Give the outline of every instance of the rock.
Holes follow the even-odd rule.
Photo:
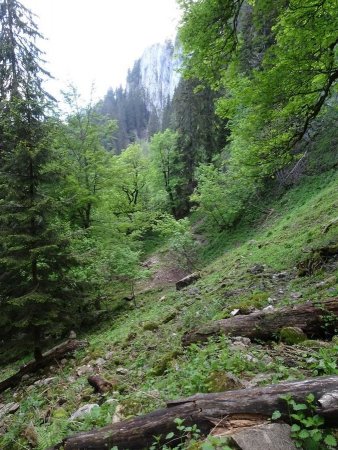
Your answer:
[[[283,279],[287,278],[289,274],[288,273],[287,271],[284,271],[277,273],[273,275],[273,278],[278,279]]]
[[[26,374],[22,376],[21,381],[27,381],[30,377],[30,375],[28,374]]]
[[[43,379],[35,381],[34,384],[34,385],[39,387],[41,386],[45,386],[53,382],[56,378],[57,377],[51,377],[49,378]]]
[[[127,375],[129,372],[129,370],[125,368],[121,367],[119,367],[116,369],[116,373],[119,375]]]
[[[199,288],[195,287],[191,287],[188,291],[188,295],[191,296],[199,296],[201,292]]]
[[[69,339],[76,339],[77,336],[74,330],[71,330],[69,334]]]
[[[232,337],[231,340],[235,343],[241,343],[246,346],[250,346],[251,345],[251,341],[250,338],[239,336],[235,336],[237,337]]]
[[[88,374],[92,372],[92,367],[89,365],[83,365],[85,366],[81,366],[76,369],[76,372],[78,376],[82,376]]]
[[[18,403],[12,402],[10,403],[4,404],[0,404],[0,419],[9,414],[13,414],[20,408],[20,404]]]
[[[268,366],[273,363],[273,361],[272,357],[266,354],[261,358],[261,359],[263,363],[267,366]]]
[[[161,300],[161,302],[166,300],[166,296],[162,296],[159,300],[160,302]]]
[[[268,299],[267,299],[269,304],[275,304],[277,302],[277,298],[275,297],[268,297]]]
[[[232,441],[242,450],[298,450],[294,442],[291,437],[291,428],[289,425],[281,423],[277,423],[275,424],[264,424],[248,428],[233,434],[231,436]]]
[[[255,264],[255,265],[247,270],[248,273],[255,275],[263,273],[265,269],[263,265],[261,264]]]
[[[264,307],[262,311],[273,311],[274,309],[275,308],[271,305],[266,306],[265,309]]]
[[[229,349],[232,351],[236,351],[247,350],[247,346],[241,342],[234,342],[229,345]]]
[[[154,331],[158,329],[159,328],[159,324],[155,322],[152,322],[148,321],[143,324],[143,330],[148,331]]]
[[[104,360],[109,360],[113,358],[114,356],[114,352],[112,351],[110,351],[106,353],[104,357],[106,359]]]
[[[99,405],[97,404],[88,404],[81,407],[75,412],[72,414],[69,420],[72,421],[76,419],[80,418],[88,414],[95,408],[99,408]]]
[[[235,316],[239,314],[240,310],[241,309],[235,309],[231,311],[230,314],[231,316]]]
[[[292,292],[290,295],[291,298],[297,300],[295,299],[299,299],[303,297],[303,294],[300,292]]]
[[[305,333],[300,328],[296,327],[283,327],[280,331],[280,338],[282,342],[284,342],[289,345],[297,344],[307,340],[307,337]]]
[[[112,424],[117,423],[122,421],[124,417],[123,418],[122,411],[123,409],[121,405],[117,405],[115,412],[112,418]]]
[[[250,388],[258,386],[265,382],[271,382],[271,374],[267,374],[261,373],[262,374],[258,374],[251,379],[250,381],[246,381],[245,383],[245,387],[248,388]]]
[[[256,364],[260,361],[257,358],[250,354],[246,354],[242,356],[244,357],[242,358],[244,358],[249,362]]]
[[[231,390],[242,389],[246,387],[241,380],[237,376],[230,372],[215,371],[210,374],[208,378],[208,392],[221,392]]]
[[[62,358],[64,359],[61,359],[60,363],[62,364],[60,365],[65,365],[67,363],[67,359],[66,358]]]
[[[180,280],[176,283],[176,290],[180,290],[184,288],[197,281],[200,277],[201,276],[197,273],[194,273],[187,276]]]
[[[106,360],[102,358],[98,358],[95,362],[95,365],[99,367],[102,367],[106,362]]]

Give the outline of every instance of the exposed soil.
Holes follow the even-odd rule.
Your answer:
[[[140,281],[137,285],[137,290],[142,292],[166,286],[173,285],[178,281],[190,273],[187,270],[177,267],[177,262],[171,258],[169,254],[156,253],[146,260],[142,265],[144,267],[150,270],[151,276],[144,280]]]

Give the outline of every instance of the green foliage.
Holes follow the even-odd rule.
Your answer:
[[[182,450],[195,449],[193,448],[204,450],[231,450],[229,446],[226,445],[227,441],[225,438],[209,437],[203,442],[201,442],[202,437],[201,432],[196,425],[186,425],[183,419],[178,418],[173,421],[176,425],[177,431],[176,433],[172,432],[168,433],[164,438],[160,437],[155,438],[156,440],[148,450]]]
[[[171,257],[177,266],[191,271],[198,268],[198,245],[192,234],[190,222],[187,218],[185,219],[175,220],[172,216],[166,215],[161,218],[161,220],[157,221],[154,229],[164,238],[168,250]]]
[[[2,3],[0,54],[3,76],[1,80],[0,129],[2,140],[0,184],[1,188],[0,201],[1,212],[0,227],[0,269],[2,274],[0,282],[1,314],[8,318],[5,324],[7,332],[17,328],[33,334],[36,347],[40,347],[41,330],[66,327],[65,321],[60,318],[73,312],[76,305],[75,289],[77,283],[70,277],[70,270],[77,263],[71,250],[67,228],[60,220],[61,205],[54,194],[51,186],[58,183],[60,178],[56,163],[58,158],[51,144],[55,129],[55,119],[48,117],[49,111],[48,98],[41,86],[41,79],[47,74],[40,66],[40,52],[34,42],[40,36],[33,21],[31,13],[18,2],[13,0]]]
[[[154,181],[155,189],[159,188],[166,193],[168,206],[175,217],[178,200],[176,193],[182,166],[179,158],[179,154],[177,144],[178,134],[167,128],[164,132],[155,134],[151,139],[150,144],[150,151],[151,159],[154,169]]]
[[[313,394],[309,394],[306,399],[306,403],[297,403],[290,394],[281,396],[281,398],[286,401],[289,409],[289,415],[292,423],[291,430],[291,434],[295,441],[296,446],[305,450],[315,450],[336,448],[337,442],[334,436],[328,431],[322,429],[324,422],[324,418],[316,414],[315,396]],[[279,411],[275,411],[272,417],[273,421],[278,419],[282,416]]]
[[[218,89],[222,95],[218,103],[218,115],[227,120],[230,131],[229,157],[223,174],[217,177],[215,190],[202,178],[202,186],[197,188],[197,199],[205,210],[209,207],[209,216],[212,203],[209,199],[215,194],[217,209],[221,204],[221,192],[224,206],[221,210],[222,222],[230,224],[243,213],[243,209],[255,193],[263,187],[266,179],[275,177],[277,171],[286,167],[293,171],[303,156],[299,143],[307,143],[312,132],[313,122],[322,120],[327,101],[333,93],[338,77],[336,64],[337,42],[334,30],[338,24],[337,2],[319,2],[295,0],[287,2],[257,1],[242,8],[243,3],[224,0],[201,0],[195,2],[182,0],[181,4],[183,12],[180,33],[185,55],[185,70],[188,76],[196,77]],[[213,216],[217,215],[214,207]]]

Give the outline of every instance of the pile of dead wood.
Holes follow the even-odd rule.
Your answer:
[[[331,331],[328,328],[334,329],[338,322],[338,298],[333,298],[320,303],[308,302],[300,305],[284,307],[279,309],[275,308],[259,311],[246,315],[240,315],[226,319],[214,321],[199,328],[187,332],[183,337],[183,345],[204,341],[213,336],[218,335],[241,336],[253,339],[266,340],[278,336],[279,331],[285,327],[296,327],[301,329],[309,338],[322,337]]]
[[[18,372],[1,382],[0,383],[0,392],[2,392],[9,388],[13,388],[19,384],[23,376],[37,372],[39,370],[49,366],[64,358],[65,356],[74,352],[74,351],[87,345],[87,342],[74,339],[69,339],[48,351],[42,354],[38,360],[33,360],[24,365],[20,368]]]
[[[174,420],[178,418],[183,419],[186,426],[196,424],[203,434],[207,434],[217,426],[230,433],[235,429],[256,425],[267,421],[276,410],[281,411],[281,420],[288,423],[290,419],[287,402],[281,398],[282,395],[291,394],[296,403],[304,403],[310,393],[315,396],[316,413],[324,417],[326,426],[335,426],[338,422],[338,375],[328,377],[321,377],[295,382],[287,382],[269,386],[231,391],[217,394],[199,394],[185,399],[169,402],[166,408],[158,410],[149,414],[110,425],[103,428],[81,433],[67,438],[61,443],[48,450],[57,450],[63,448],[67,450],[98,450],[109,449],[117,445],[118,449],[140,450],[149,447],[154,441],[156,437],[162,437],[159,442],[166,443],[165,436],[169,433],[174,433],[171,442],[181,437]]]

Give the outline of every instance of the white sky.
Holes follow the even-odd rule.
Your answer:
[[[94,81],[96,95],[102,97],[110,86],[114,88],[124,83],[128,68],[132,67],[134,61],[140,57],[146,47],[174,36],[179,14],[175,0],[21,0],[23,4],[39,16],[37,22],[39,29],[48,41],[38,43],[39,47],[45,50],[46,54],[45,58],[49,63],[47,67],[57,80],[48,86],[48,90],[56,97],[59,90],[64,88],[71,81],[85,97],[89,98],[90,86]]]

